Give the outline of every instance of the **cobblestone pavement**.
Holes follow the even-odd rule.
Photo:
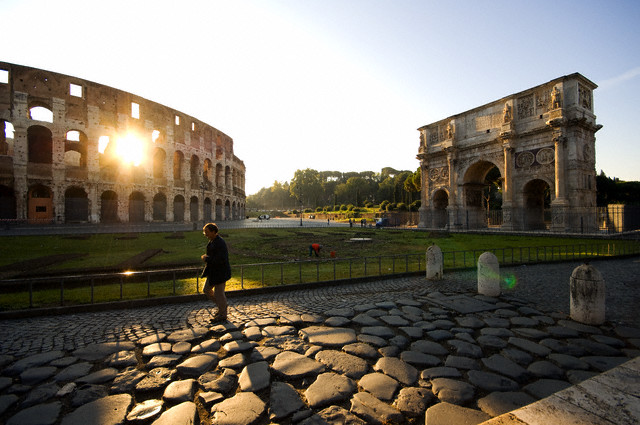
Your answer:
[[[198,416],[201,423],[326,423],[339,418],[357,423],[424,423],[425,411],[441,401],[468,408],[461,414],[493,416],[540,398],[640,354],[640,314],[640,261],[639,257],[592,262],[604,278],[607,290],[607,323],[600,327],[583,326],[566,319],[569,311],[569,278],[579,262],[502,268],[501,275],[513,287],[505,288],[501,297],[493,299],[476,295],[476,271],[446,273],[442,281],[428,281],[419,276],[230,298],[229,323],[215,326],[211,323],[212,305],[206,301],[143,308],[1,321],[0,348],[0,423],[22,423],[32,417],[51,417],[50,423],[72,423],[84,404],[88,410],[100,410],[100,402],[127,414],[143,402],[165,400],[155,415],[181,419]],[[168,374],[150,390],[137,386],[155,372]],[[291,363],[305,372],[292,375],[281,355],[300,355]],[[324,393],[312,384],[327,379],[336,384],[333,392]],[[117,384],[132,378],[131,370],[140,372],[139,380],[127,387]],[[226,377],[233,384],[224,390],[213,384]],[[283,413],[280,393],[287,394],[285,405],[299,407]],[[267,381],[262,388],[251,388],[246,379],[253,382]],[[255,406],[256,417],[246,417],[247,405]],[[182,385],[177,399],[169,382]],[[328,341],[314,335],[315,328],[330,336]],[[310,370],[305,369],[305,361],[314,362]],[[504,392],[510,396],[495,396],[494,392]],[[209,355],[203,363],[201,351]],[[186,329],[194,332],[183,338]]]

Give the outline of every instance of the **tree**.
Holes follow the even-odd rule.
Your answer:
[[[290,184],[290,193],[300,202],[308,206],[316,207],[321,197],[323,190],[318,171],[311,169],[307,169],[303,170],[296,170],[293,178]]]

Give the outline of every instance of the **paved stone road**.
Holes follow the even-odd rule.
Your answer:
[[[353,423],[424,423],[426,409],[438,405],[479,421],[531,402],[640,354],[640,314],[640,258],[593,262],[607,284],[607,323],[600,327],[583,326],[567,319],[569,307],[569,276],[578,263],[512,267],[501,270],[502,276],[514,276],[516,285],[495,299],[475,295],[476,272],[456,272],[435,283],[416,277],[232,298],[228,324],[212,326],[210,303],[204,302],[51,317],[1,321],[0,349],[0,423],[25,423],[36,417],[38,423],[83,423],[90,412],[112,411],[141,417],[145,411],[159,423],[186,423],[198,416],[202,423],[327,423],[343,419]],[[121,423],[119,418],[102,417],[102,423]]]

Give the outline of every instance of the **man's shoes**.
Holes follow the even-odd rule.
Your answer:
[[[216,313],[212,318],[211,321],[214,322],[222,322],[227,320],[227,315],[225,314]]]

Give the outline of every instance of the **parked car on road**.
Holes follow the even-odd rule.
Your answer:
[[[391,226],[391,224],[388,218],[380,218],[376,220],[375,226],[376,228],[387,227]]]
[[[260,220],[269,220],[270,218],[271,217],[267,214],[263,214],[265,215],[261,215],[257,218]]]

